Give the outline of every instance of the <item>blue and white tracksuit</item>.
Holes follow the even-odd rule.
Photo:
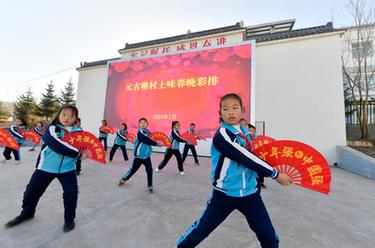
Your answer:
[[[196,164],[200,164],[199,163],[195,147],[196,146],[192,144],[188,142],[187,142],[184,147],[183,151],[182,160],[184,162],[187,156],[189,150],[191,150],[192,153]],[[192,134],[192,135],[196,136],[196,133],[194,129],[190,128],[189,127],[188,133]]]
[[[44,144],[38,158],[36,168],[28,184],[24,193],[21,216],[27,216],[34,215],[36,207],[40,198],[54,178],[57,178],[60,182],[63,188],[64,212],[64,218],[66,222],[73,221],[75,217],[75,213],[77,204],[78,192],[78,188],[75,162],[80,155],[79,150],[61,139],[69,132],[61,125],[50,125],[45,131],[43,137]],[[73,126],[71,132],[78,132],[82,130],[76,126]]]
[[[105,151],[107,151],[107,143],[108,133],[105,132],[100,130],[100,127],[99,130],[99,141],[101,142],[103,141]]]
[[[178,130],[174,128],[173,129],[170,135],[171,145],[172,143],[171,148],[167,148],[165,152],[164,158],[160,163],[158,167],[159,170],[163,169],[166,165],[172,156],[173,155],[176,157],[178,165],[178,169],[180,173],[184,171],[183,167],[183,163],[180,151],[179,150],[180,142],[182,143],[186,143],[186,140],[185,140],[181,138]]]
[[[25,139],[23,135],[19,132],[24,131],[25,131],[28,129],[24,126],[17,127],[16,125],[12,125],[9,130],[11,135],[14,139],[19,145],[20,146],[24,143]],[[10,160],[11,159],[11,155],[9,154],[13,153],[15,160],[18,161],[20,160],[20,149],[17,150],[9,148],[10,147],[5,147],[3,154],[6,160]]]
[[[24,136],[19,132],[24,131],[28,130],[27,129],[27,127],[23,126],[17,127],[16,125],[12,125],[10,128],[10,133],[11,135],[19,145],[21,145],[23,144],[25,140]]]
[[[44,135],[44,131],[45,131],[43,127],[35,127],[34,130],[38,135],[42,137]]]
[[[128,133],[128,131],[126,130],[118,130],[116,134],[116,136],[113,147],[111,149],[110,154],[109,161],[112,161],[114,155],[117,150],[117,149],[119,146],[122,151],[124,160],[127,161],[128,159],[126,148],[126,143],[127,139],[126,136]]]
[[[42,137],[44,133],[44,128],[42,127],[35,127],[34,130],[38,135],[42,138]],[[34,143],[32,147],[32,149],[35,149],[36,144]],[[41,138],[41,144],[43,144],[43,140]]]
[[[212,196],[208,201],[206,210],[202,214],[200,218],[183,234],[177,242],[178,248],[195,247],[204,239],[221,223],[222,223],[231,212],[236,209],[240,211],[246,218],[251,229],[255,232],[260,243],[263,248],[269,248],[278,247],[279,240],[257,189],[256,175],[261,175],[274,178],[278,177],[278,172],[267,163],[259,158],[250,151],[246,150],[246,140],[239,136],[239,130],[225,122],[221,122],[221,127],[216,131],[211,148],[212,166],[213,164],[211,177],[213,186]],[[250,134],[244,127],[240,126],[241,133],[249,139]]]
[[[157,146],[157,142],[148,137],[150,133],[150,131],[146,129],[142,129],[140,128],[137,134],[134,144],[134,157],[132,165],[130,169],[123,175],[122,179],[126,181],[130,179],[132,175],[134,175],[143,163],[147,174],[147,184],[150,188],[153,184],[152,173],[153,173],[151,160],[150,158],[152,151],[152,146]]]

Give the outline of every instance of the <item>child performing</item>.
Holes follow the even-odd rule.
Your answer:
[[[122,185],[134,175],[143,163],[145,167],[147,175],[147,184],[149,193],[153,193],[153,182],[152,173],[153,173],[151,160],[150,158],[152,151],[152,146],[162,146],[162,142],[157,142],[149,138],[150,131],[147,130],[148,122],[146,118],[141,118],[138,123],[139,127],[139,130],[136,137],[134,144],[134,157],[132,165],[130,169],[125,173],[117,185],[121,186]]]
[[[60,109],[56,117],[47,128],[43,136],[44,144],[39,155],[37,162],[37,167],[30,179],[23,196],[22,210],[19,216],[6,223],[6,227],[10,228],[19,224],[27,220],[33,219],[39,199],[53,180],[57,178],[61,184],[63,189],[64,213],[64,218],[65,222],[63,228],[64,232],[70,232],[75,226],[75,221],[78,192],[77,178],[75,164],[77,159],[80,155],[78,150],[69,144],[61,140],[65,135],[71,132],[77,132],[82,131],[75,124],[78,114],[78,110],[75,106],[67,105]],[[87,156],[82,155],[83,159]]]
[[[213,190],[211,198],[208,200],[207,207],[201,216],[180,238],[177,242],[177,248],[191,248],[196,246],[203,240],[219,225],[220,225],[233,210],[237,209],[245,216],[250,228],[255,232],[260,243],[263,248],[267,248],[278,247],[279,240],[257,188],[256,176],[260,175],[273,178],[283,185],[288,185],[292,182],[287,175],[279,173],[268,164],[250,152],[251,147],[249,139],[249,134],[247,130],[238,123],[244,111],[241,98],[235,94],[227,94],[221,98],[219,106],[220,122],[221,127],[216,131],[211,148],[212,164],[212,172],[211,176],[213,184]]]

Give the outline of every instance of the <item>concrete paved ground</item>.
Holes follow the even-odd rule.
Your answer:
[[[37,154],[29,152],[24,147],[22,151],[23,162],[20,166],[12,163],[0,164],[0,247],[87,247],[164,248],[175,247],[175,241],[200,215],[211,192],[210,181],[210,158],[200,158],[201,166],[195,166],[190,156],[185,164],[186,177],[178,175],[176,162],[173,158],[162,172],[154,175],[155,193],[151,195],[145,192],[146,180],[145,172],[143,166],[128,183],[121,187],[116,184],[124,171],[129,168],[129,163],[125,164],[121,161],[120,150],[116,154],[114,163],[109,166],[101,166],[89,160],[83,161],[83,173],[79,178],[80,192],[76,223],[76,227],[71,233],[63,233],[63,208],[61,187],[57,179],[53,182],[42,197],[37,209],[36,218],[12,229],[6,229],[3,224],[18,214],[20,210],[23,192],[33,170]],[[375,247],[375,182],[333,167],[332,193],[328,196],[295,186],[285,188],[270,180],[266,181],[268,188],[261,193],[274,225],[281,238],[280,247],[314,248],[319,247],[349,247],[362,248]],[[260,247],[253,233],[249,229],[243,216],[238,212],[234,212],[198,247],[207,248],[219,247],[238,248],[247,248]],[[162,158],[162,154],[154,154],[152,157],[154,168]]]

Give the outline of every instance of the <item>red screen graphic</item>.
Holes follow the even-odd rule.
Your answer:
[[[128,61],[114,62],[109,64],[107,91],[105,109],[105,116],[110,126],[119,127],[121,122],[126,122],[130,131],[137,129],[139,118],[144,117],[148,119],[150,130],[159,131],[169,134],[172,121],[177,120],[181,122],[181,132],[185,132],[190,123],[194,122],[198,132],[206,137],[212,137],[219,124],[219,101],[222,96],[228,93],[236,93],[241,96],[246,112],[243,116],[250,116],[251,55],[251,44],[245,44],[236,46],[163,56]]]

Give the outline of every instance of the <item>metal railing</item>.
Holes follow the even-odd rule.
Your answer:
[[[359,120],[358,120],[356,111],[357,107],[356,105],[351,102],[346,102],[345,105],[345,112],[346,124],[356,125],[359,124]],[[365,110],[367,114],[368,118],[368,124],[375,124],[375,102],[370,102],[365,106]]]

